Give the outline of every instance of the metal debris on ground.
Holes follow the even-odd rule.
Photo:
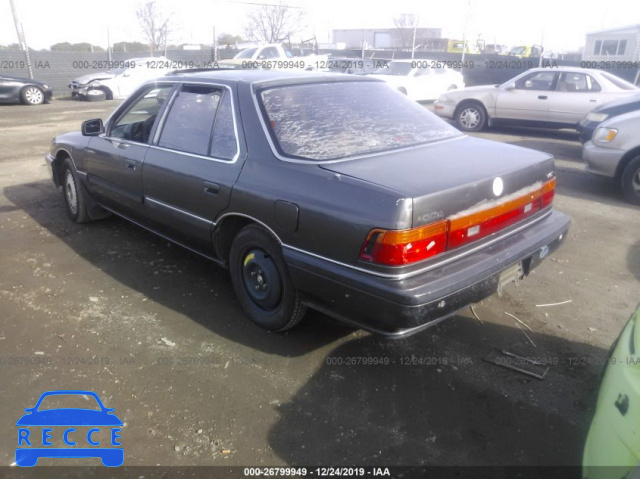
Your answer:
[[[556,303],[542,304],[537,304],[536,307],[547,307],[561,305],[565,304],[570,303],[573,301],[571,300],[568,300],[560,302]]]
[[[167,346],[174,347],[176,344],[168,339],[163,337],[164,338],[160,338],[160,341],[167,345]]]
[[[476,319],[482,324],[484,324],[484,323],[479,317],[476,312],[474,308],[474,304],[470,305],[470,309]]]
[[[486,356],[482,358],[483,361],[521,373],[535,378],[541,380],[545,378],[550,368],[550,366],[529,358],[523,357],[507,351],[505,350],[494,350]]]

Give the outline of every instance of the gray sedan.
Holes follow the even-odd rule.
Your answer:
[[[115,213],[228,268],[234,289],[247,316],[262,328],[281,332],[294,326],[309,307],[383,335],[400,336],[420,330],[522,278],[541,263],[565,238],[570,219],[552,207],[555,190],[554,161],[548,153],[467,137],[382,81],[353,75],[231,70],[173,74],[142,85],[104,123],[99,119],[86,121],[81,131],[55,137],[47,157],[54,184],[61,187],[69,218],[79,224]]]
[[[565,67],[531,69],[501,85],[471,87],[445,93],[434,104],[436,115],[455,121],[462,131],[479,131],[485,127],[500,124],[557,128],[575,128],[585,115],[600,104],[619,98],[640,93],[640,89],[614,75],[600,70]]]
[[[614,117],[602,123],[595,131],[591,140],[583,146],[583,157],[587,166],[587,171],[596,174],[612,178],[619,182],[626,198],[632,203],[640,205],[640,138],[637,134],[640,130],[640,110]]]

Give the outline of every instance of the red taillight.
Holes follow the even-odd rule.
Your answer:
[[[360,258],[378,263],[394,266],[408,264],[432,257],[446,250],[447,232],[447,221],[443,220],[436,223],[421,227],[408,230],[394,230],[390,231],[380,230],[373,230],[369,235],[361,251]]]
[[[407,230],[372,230],[365,241],[360,254],[360,259],[391,266],[405,265],[430,258],[442,252],[460,247],[490,235],[533,215],[551,204],[554,198],[556,181],[555,177],[537,188],[527,188],[520,193],[510,195],[496,202],[490,203],[483,209],[474,209],[454,215],[447,219],[428,225]]]

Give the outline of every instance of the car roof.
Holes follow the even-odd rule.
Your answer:
[[[264,86],[326,82],[324,83],[358,81],[381,81],[376,79],[346,74],[282,70],[250,69],[213,69],[204,71],[191,72],[187,70],[183,70],[169,74],[156,80],[176,80],[184,82],[193,81],[214,83],[218,81],[241,83]]]

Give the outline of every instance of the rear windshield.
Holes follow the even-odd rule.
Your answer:
[[[636,86],[622,79],[615,75],[611,74],[607,72],[601,72],[602,75],[619,88],[626,90],[634,90],[638,88]]]
[[[282,86],[265,89],[260,92],[262,111],[274,142],[280,154],[288,157],[319,161],[340,159],[408,147],[459,136],[460,132],[430,112],[423,106],[410,100],[403,94],[391,88],[385,82],[361,82],[351,81]]]

